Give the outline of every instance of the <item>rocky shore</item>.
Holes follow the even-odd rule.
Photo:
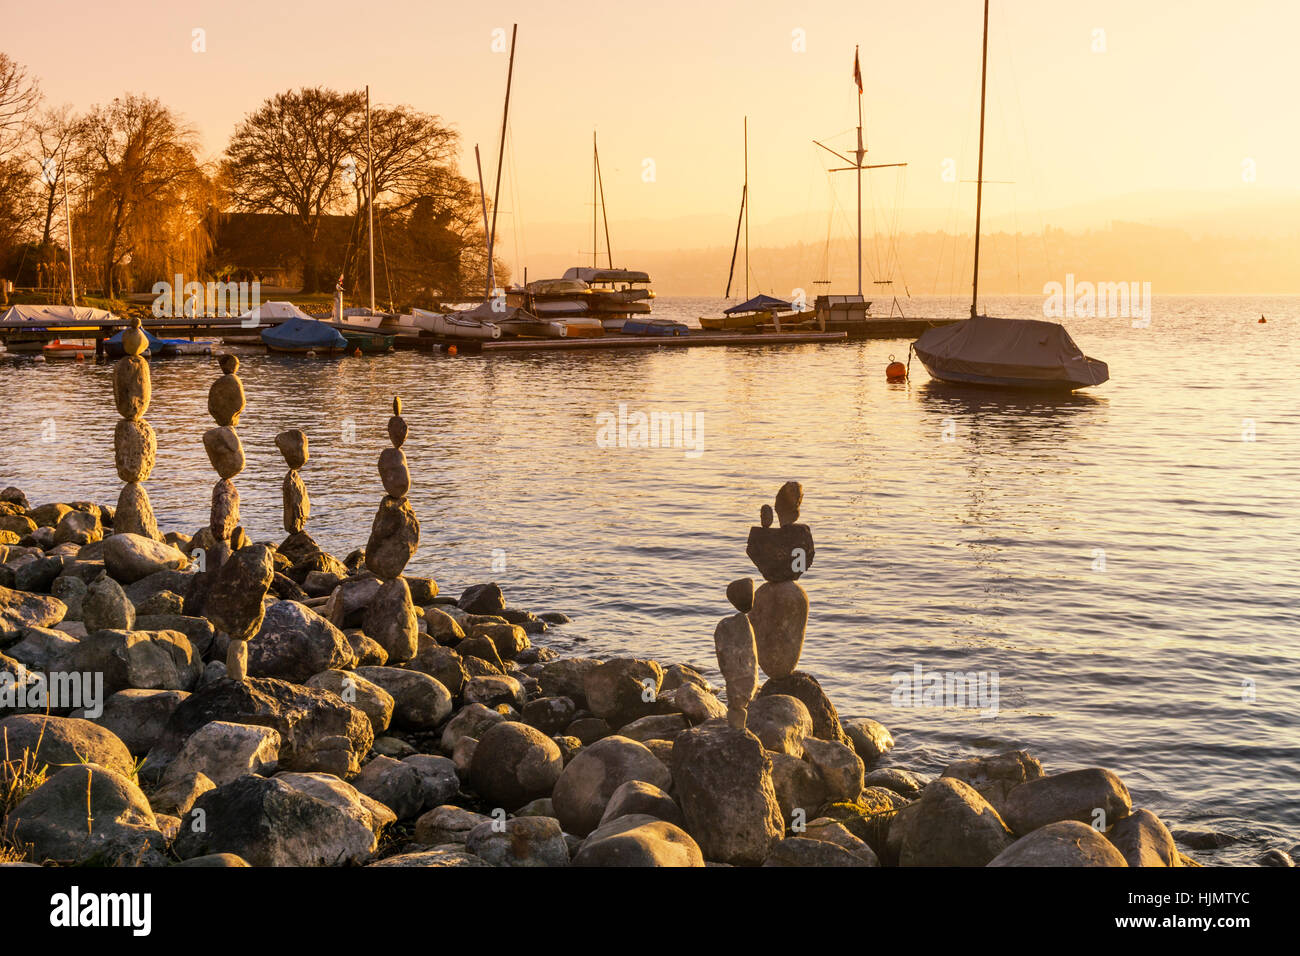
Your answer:
[[[477,584],[449,597],[429,578],[404,574],[421,538],[403,446],[409,428],[395,400],[378,469],[383,493],[367,545],[341,558],[322,550],[308,532],[307,435],[287,430],[275,442],[285,460],[283,540],[254,542],[240,525],[235,478],[245,465],[236,427],[245,402],[236,362],[227,357],[208,401],[216,426],[201,437],[217,474],[210,524],[191,533],[158,530],[144,487],[157,452],[144,415],[150,400],[147,364],[126,358],[115,371],[118,430],[116,467],[125,485],[116,506],[80,501],[32,505],[18,488],[0,490],[0,863],[154,866],[1194,866],[1156,815],[1136,807],[1119,777],[1101,767],[1051,774],[1026,751],[956,760],[936,778],[880,764],[895,742],[875,719],[842,720],[814,676],[797,668],[811,609],[798,579],[814,562],[812,531],[798,521],[803,489],[788,482],[750,531],[747,552],[764,579],[732,581],[724,591],[735,612],[721,619],[713,636],[725,693],[690,666],[647,659],[560,657],[545,641],[568,617],[513,607],[496,583]],[[1288,854],[1273,850],[1264,863],[1291,865]]]

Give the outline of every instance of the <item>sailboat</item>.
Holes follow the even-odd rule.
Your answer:
[[[730,269],[724,298],[729,298],[743,226],[745,246],[744,281],[746,301],[725,310],[722,316],[701,316],[699,320],[701,328],[710,331],[757,331],[761,325],[771,324],[779,330],[780,324],[779,314],[793,312],[792,303],[762,294],[750,299],[748,284],[749,272],[749,205],[748,182],[748,137],[747,116],[744,121],[744,183]]]
[[[948,383],[1018,389],[1068,391],[1101,384],[1109,379],[1107,363],[1085,356],[1061,324],[1041,320],[1013,319],[982,316],[978,314],[978,290],[987,68],[989,0],[985,0],[981,85],[980,133],[971,318],[955,324],[926,330],[911,347],[933,378]]]

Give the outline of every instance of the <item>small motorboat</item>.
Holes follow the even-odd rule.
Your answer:
[[[623,334],[654,337],[667,337],[684,336],[690,334],[689,327],[679,321],[663,318],[635,319],[630,317],[623,322],[619,331]]]
[[[210,354],[211,348],[209,343],[191,341],[186,339],[162,339],[142,328],[148,343],[146,354],[153,358],[172,357],[188,354]],[[104,347],[106,356],[111,359],[122,358],[125,354],[122,346],[123,330],[105,340]]]
[[[316,319],[294,316],[271,328],[262,330],[261,339],[269,351],[293,354],[304,354],[308,352],[319,354],[344,353],[348,347],[347,341],[338,329],[329,323]]]
[[[554,320],[566,325],[566,337],[573,338],[602,337],[606,330],[601,320],[593,317],[570,317]]]
[[[1042,320],[1001,318],[979,316],[953,324],[929,329],[911,346],[932,377],[947,383],[1028,390],[1069,391],[1102,384],[1110,378],[1107,363],[1086,356],[1061,324]]]
[[[439,313],[413,308],[412,315],[415,327],[434,335],[447,338],[486,340],[495,340],[501,337],[501,329],[493,323],[464,313]]]
[[[365,354],[384,354],[395,350],[396,335],[377,332],[371,332],[348,328],[339,329],[347,343],[347,350],[350,355],[358,349]]]

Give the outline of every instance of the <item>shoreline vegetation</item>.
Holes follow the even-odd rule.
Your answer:
[[[403,444],[410,429],[395,398],[378,470],[383,492],[368,542],[340,560],[311,538],[307,435],[291,428],[275,439],[285,460],[283,540],[253,542],[240,523],[236,478],[246,462],[236,429],[246,401],[235,356],[224,355],[208,401],[216,425],[201,436],[217,475],[210,524],[190,534],[157,528],[146,489],[157,441],[145,417],[152,391],[138,322],[114,368],[115,468],[124,485],[116,506],[80,501],[32,504],[17,487],[0,493],[0,862],[15,864],[243,866],[1197,866],[1154,813],[1135,807],[1122,780],[1100,767],[1050,774],[1026,751],[958,759],[935,778],[880,763],[895,744],[888,729],[872,718],[842,719],[814,676],[796,669],[810,612],[798,580],[815,559],[811,528],[797,522],[804,489],[788,481],[751,530],[747,552],[765,581],[744,578],[725,586],[735,613],[721,620],[713,637],[726,694],[690,666],[647,659],[561,657],[544,638],[570,618],[512,607],[497,583],[474,584],[452,598],[431,578],[403,574],[420,541]],[[1276,849],[1260,862],[1291,865]]]

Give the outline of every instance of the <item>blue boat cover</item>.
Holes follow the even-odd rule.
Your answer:
[[[262,341],[269,346],[280,349],[295,350],[345,348],[347,344],[346,340],[336,328],[319,320],[292,317],[277,325],[261,332]]]
[[[792,311],[794,306],[790,303],[764,294],[760,294],[740,304],[725,310],[724,314],[728,315],[757,312]]]

